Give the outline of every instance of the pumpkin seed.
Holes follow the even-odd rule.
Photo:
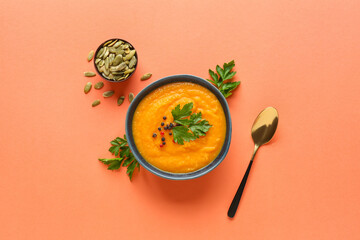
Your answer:
[[[92,49],[89,53],[87,59],[89,63],[93,58],[94,56],[94,52]]]
[[[106,42],[103,46],[106,46],[110,44],[113,40],[110,40]]]
[[[115,57],[115,54],[111,53],[109,56],[109,65],[113,65],[112,64]]]
[[[97,75],[93,72],[84,72],[84,76],[89,77],[93,77]]]
[[[104,53],[104,48],[101,48],[98,52],[96,57],[99,58],[101,58],[103,53]]]
[[[116,53],[117,51],[117,49],[113,47],[110,47],[109,50],[110,53]]]
[[[135,56],[133,56],[130,61],[128,66],[130,67],[128,68],[133,68],[136,64],[137,61]]]
[[[125,73],[121,71],[112,71],[114,72],[110,72],[114,75],[122,75]]]
[[[122,55],[124,52],[125,51],[119,48],[116,50],[116,54]]]
[[[123,102],[125,98],[125,96],[120,96],[117,101],[117,105],[120,106]]]
[[[104,85],[105,84],[101,81],[97,82],[94,86],[94,88],[98,90],[102,88]]]
[[[129,54],[126,55],[124,60],[127,61],[125,60],[129,60],[135,55],[136,51],[135,50],[131,50],[129,53]]]
[[[108,68],[105,67],[104,70],[105,75],[107,75],[108,76],[110,72]]]
[[[98,57],[95,61],[95,64],[97,64],[101,61],[103,61],[99,58]]]
[[[122,62],[124,63],[122,63],[117,66],[112,67],[109,69],[113,72],[114,71],[120,71],[124,69],[125,69],[126,65],[126,63]]]
[[[131,103],[132,102],[134,98],[134,94],[133,93],[129,93],[129,102]]]
[[[128,74],[133,72],[135,69],[136,68],[132,68],[131,69],[127,69],[125,72],[124,70],[124,74]]]
[[[91,90],[92,84],[93,83],[90,82],[86,83],[86,84],[84,88],[84,93],[86,94]]]
[[[114,67],[115,66],[121,63],[123,60],[121,55],[117,55],[114,60],[113,63]]]
[[[106,98],[111,97],[114,93],[114,91],[107,91],[103,93],[103,97]]]
[[[110,47],[113,46],[117,41],[118,40],[115,40],[106,46]]]
[[[106,48],[106,49],[104,54],[102,58],[104,59],[108,56],[110,52],[109,53],[109,48],[104,47]]]
[[[118,48],[123,42],[120,40],[115,44],[113,46],[114,48]]]
[[[125,78],[121,76],[116,76],[115,75],[114,80],[119,81]]]
[[[141,78],[141,80],[147,80],[153,75],[151,73],[148,73],[144,74]]]
[[[96,100],[92,103],[92,107],[94,107],[100,104],[100,100],[96,99],[98,100]]]
[[[104,66],[103,66],[99,68],[98,69],[100,73],[103,73],[105,68]]]
[[[109,69],[109,58],[106,58],[105,61],[105,69]]]
[[[100,62],[98,64],[99,67],[102,67],[105,63],[105,61],[104,60],[100,60]]]

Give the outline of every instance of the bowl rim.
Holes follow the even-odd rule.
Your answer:
[[[126,115],[125,128],[128,144],[135,158],[140,164],[143,167],[147,170],[156,175],[163,178],[173,180],[184,180],[195,179],[208,173],[214,169],[223,161],[227,154],[230,146],[232,131],[231,117],[229,108],[225,98],[218,89],[209,82],[197,76],[186,74],[180,74],[178,75],[173,75],[162,78],[150,84],[139,92],[130,104]],[[146,161],[137,150],[132,133],[132,124],[133,116],[140,101],[146,96],[160,86],[176,82],[191,82],[203,86],[212,92],[218,99],[223,109],[225,115],[227,128],[224,143],[220,152],[212,162],[200,169],[193,172],[185,173],[173,173],[161,170],[162,169],[157,168]]]
[[[135,70],[125,79],[118,81],[106,78],[100,73],[95,63],[96,57],[97,54],[101,47],[106,43],[110,41],[116,40],[120,40],[126,43],[130,44],[135,51],[136,49],[133,44],[126,40],[119,38],[111,38],[113,39],[109,39],[101,43],[96,50],[94,54],[93,61],[95,69],[99,76],[100,76],[107,81],[112,82],[118,83],[121,82],[128,80],[135,72],[137,68],[139,59],[138,58],[138,54],[137,50],[135,53],[136,59],[137,60],[135,66],[134,65]]]

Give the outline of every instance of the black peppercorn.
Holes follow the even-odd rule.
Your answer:
[[[172,134],[172,132],[169,132],[170,137]]]
[[[165,137],[162,137],[161,140],[164,141],[165,141]]]
[[[158,130],[161,131],[161,127],[159,127]]]
[[[167,119],[165,115],[163,118],[165,121]]]
[[[163,123],[162,121],[161,126],[164,126],[164,122]]]
[[[162,142],[162,145],[165,145],[166,143],[167,142]]]
[[[156,133],[155,133],[151,136],[155,138],[157,135]]]

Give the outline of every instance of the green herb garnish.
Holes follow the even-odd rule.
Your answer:
[[[210,69],[209,68],[209,73],[212,79],[206,79],[209,81],[213,83],[219,90],[224,96],[226,98],[232,95],[232,91],[236,89],[240,83],[240,81],[234,82],[224,82],[231,79],[232,79],[236,73],[236,72],[232,70],[235,65],[234,60],[233,60],[228,63],[224,63],[223,66],[223,70],[218,64],[216,67],[216,73]]]
[[[102,162],[107,165],[109,165],[108,169],[111,170],[119,169],[121,166],[126,167],[127,167],[127,173],[131,181],[134,170],[137,167],[140,171],[140,165],[131,152],[127,142],[126,135],[124,135],[124,138],[117,137],[117,138],[110,142],[112,146],[109,149],[110,152],[115,155],[116,158],[104,159],[98,159]]]
[[[180,104],[175,107],[171,112],[175,123],[180,124],[180,126],[177,126],[172,129],[173,134],[173,138],[176,143],[183,145],[185,141],[189,142],[195,140],[201,136],[205,136],[207,131],[212,127],[207,120],[203,120],[201,112],[196,113],[192,113],[193,103],[191,102],[184,105],[183,108],[180,108]]]

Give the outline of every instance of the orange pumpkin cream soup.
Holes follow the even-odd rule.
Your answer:
[[[164,171],[175,173],[186,173],[195,171],[204,167],[213,161],[220,152],[225,140],[226,130],[226,118],[222,107],[216,96],[209,90],[197,84],[186,82],[179,82],[165,85],[158,88],[143,98],[139,104],[134,114],[132,126],[132,130],[135,143],[138,150],[145,160],[154,166]]]

